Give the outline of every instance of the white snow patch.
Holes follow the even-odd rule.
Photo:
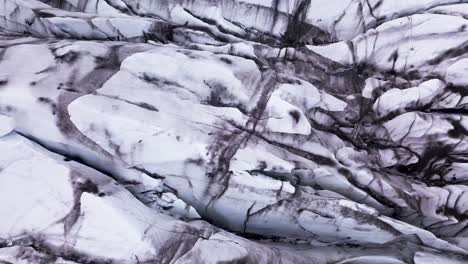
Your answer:
[[[353,58],[353,50],[351,50],[349,45],[344,41],[340,41],[342,42],[338,42],[326,45],[320,46],[316,46],[308,45],[307,48],[320,55],[324,57],[344,65],[349,65],[354,63]]]
[[[7,135],[15,129],[15,123],[14,119],[8,116],[2,115],[0,115],[0,137]]]

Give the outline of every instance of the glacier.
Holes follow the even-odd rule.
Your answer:
[[[0,0],[0,231],[0,263],[284,263],[389,264],[468,263],[468,1],[440,0],[95,0]]]

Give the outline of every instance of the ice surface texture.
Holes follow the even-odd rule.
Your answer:
[[[429,264],[468,263],[468,19],[468,1],[436,0],[26,0],[2,0],[0,6],[0,263],[254,263]]]

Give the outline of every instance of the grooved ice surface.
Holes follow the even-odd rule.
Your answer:
[[[380,263],[387,264],[468,263],[468,89],[468,22],[468,2],[445,0],[195,0],[5,0],[0,2],[0,209],[0,263]]]

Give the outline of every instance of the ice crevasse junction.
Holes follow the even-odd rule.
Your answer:
[[[13,0],[0,0],[0,264],[91,264],[228,263],[301,264],[468,264],[468,0]]]

